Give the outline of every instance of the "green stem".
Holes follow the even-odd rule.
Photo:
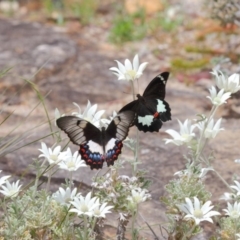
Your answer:
[[[37,172],[34,186],[34,196],[35,196],[37,191],[39,179],[40,173],[40,169],[37,169]]]
[[[206,144],[207,139],[204,138],[204,133],[209,123],[213,117],[218,107],[218,105],[213,105],[213,106],[208,117],[206,122],[205,122],[203,130],[201,132],[200,139],[198,143],[197,151],[196,152],[196,156],[194,160],[193,158],[193,162],[192,165],[195,165],[198,161],[200,156],[203,151],[203,150],[206,145]]]
[[[238,220],[236,219],[234,219],[235,232],[234,236],[236,237],[233,239],[237,240],[238,238],[237,239],[236,235],[238,232]]]
[[[132,240],[136,239],[135,238],[135,228],[134,227],[135,223],[136,215],[134,212],[132,219],[132,224],[131,228],[132,232]]]
[[[7,224],[9,228],[10,232],[12,232],[11,228],[12,228],[10,221],[9,215],[8,214],[6,204],[5,199],[4,197],[4,201],[2,203],[2,208],[4,212],[4,216],[6,216],[7,220]]]
[[[69,185],[70,189],[72,189],[73,183],[73,179],[72,181],[73,177],[73,173],[74,172],[70,171],[69,175],[70,187]]]
[[[136,239],[135,238],[135,222],[137,217],[138,209],[138,205],[137,205],[135,210],[132,211],[132,224],[131,228],[132,232],[132,240]]]
[[[136,143],[134,155],[134,160],[133,171],[133,175],[135,175],[137,170],[137,168],[139,157],[139,130],[137,129],[136,139]]]
[[[196,226],[194,224],[186,234],[184,234],[184,235],[182,239],[182,240],[186,240],[190,239],[194,230]]]
[[[88,239],[88,230],[87,221],[87,217],[88,216],[84,215],[84,239],[88,240],[86,239]]]
[[[232,191],[231,187],[229,185],[224,179],[218,172],[214,170],[214,171],[217,176],[227,187],[229,189]]]
[[[136,98],[135,92],[134,83],[133,81],[129,81],[131,82],[132,92],[133,96],[133,100],[137,99]]]
[[[51,167],[49,170],[48,181],[47,182],[46,191],[50,190],[49,189],[51,180],[52,172],[53,169]]]
[[[136,174],[138,161],[139,157],[139,131],[137,128],[136,140],[136,144],[134,154],[133,172],[131,173],[134,175]],[[137,99],[136,98],[135,92],[134,83],[135,82],[131,81],[132,91],[133,96],[133,100]],[[138,84],[138,81],[137,82]]]
[[[92,231],[94,231],[97,219],[95,216],[92,222]]]

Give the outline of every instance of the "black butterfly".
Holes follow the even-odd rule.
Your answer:
[[[171,110],[168,103],[164,101],[165,95],[165,89],[167,80],[169,76],[169,72],[164,72],[154,78],[149,84],[145,90],[142,96],[139,94],[137,94],[137,99],[129,103],[122,108],[119,113],[129,110],[134,111],[137,115],[134,123],[140,131],[148,132],[147,131],[151,132],[158,131],[161,127],[163,122],[171,120]]]
[[[87,165],[90,165],[91,169],[97,169],[102,168],[103,162],[106,161],[108,166],[113,165],[115,160],[117,160],[118,156],[121,152],[122,146],[123,146],[122,142],[127,136],[129,131],[129,127],[133,125],[135,114],[133,111],[124,111],[115,116],[106,129],[104,126],[101,130],[89,122],[81,118],[74,116],[65,116],[57,119],[57,126],[67,134],[71,141],[75,144],[80,146],[79,152],[85,161]]]

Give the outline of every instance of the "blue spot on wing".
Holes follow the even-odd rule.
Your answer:
[[[92,152],[89,148],[88,141],[87,143],[80,145],[80,147],[79,152],[83,160],[84,159],[86,163],[86,164],[90,166],[92,170],[93,169],[98,169],[102,168],[104,160],[103,154],[102,156],[99,152]]]

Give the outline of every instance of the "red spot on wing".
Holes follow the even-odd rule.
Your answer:
[[[161,115],[157,112],[155,112],[153,116],[155,118],[159,118],[159,115]]]

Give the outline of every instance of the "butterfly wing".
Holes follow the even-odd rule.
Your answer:
[[[169,76],[169,72],[163,72],[155,77],[149,84],[145,90],[142,97],[140,97],[140,102],[137,114],[139,115],[136,119],[136,125],[140,131],[149,132],[159,131],[162,126],[162,122],[164,122],[171,119],[171,113],[169,105],[165,100],[164,102],[166,85]]]
[[[164,100],[165,96],[165,90],[167,81],[169,76],[169,72],[163,72],[157,76],[152,80],[144,91],[143,96],[137,95],[138,99],[131,102],[124,106],[119,112],[130,110],[134,111],[136,114],[135,122],[134,123],[140,131],[149,132],[159,131],[162,125],[162,123],[171,119],[171,110],[168,103]]]
[[[98,141],[101,141],[98,139],[100,135],[101,137],[101,132],[99,129],[89,122],[85,120],[75,116],[65,116],[58,119],[57,120],[57,126],[67,134],[70,139],[74,144],[79,145],[83,144],[88,141],[94,138]]]
[[[130,126],[132,126],[135,119],[135,112],[131,111],[124,111],[120,113],[115,117],[113,119],[107,128],[105,134],[106,132],[106,140],[105,150],[106,154],[105,155],[105,159],[107,163],[108,166],[113,165],[115,160],[117,160],[118,156],[121,152],[122,146],[123,146],[122,141],[127,137],[129,130]]]
[[[140,131],[149,132],[154,132],[155,130],[157,133],[162,126],[162,122],[164,122],[171,119],[170,107],[169,106],[167,102],[163,100],[151,98],[147,98],[149,99],[146,99],[144,104],[141,103],[138,110],[136,120],[136,125]]]
[[[119,109],[119,113],[120,113],[128,111],[132,111],[136,113],[138,112],[139,104],[139,100],[137,100],[139,99],[135,100],[127,104],[120,110]],[[131,126],[135,125],[134,124],[134,120],[131,124],[132,124]]]
[[[143,97],[149,97],[153,98],[164,99],[165,97],[165,90],[167,81],[169,76],[169,72],[163,72],[155,77],[149,84],[146,88],[143,94]]]
[[[98,169],[102,167],[104,160],[104,151],[102,137],[102,133],[99,129],[89,122],[83,119],[79,118],[75,116],[65,116],[57,119],[57,126],[67,134],[71,141],[75,144],[80,146],[79,152],[85,161],[87,165],[90,165],[91,169]]]

